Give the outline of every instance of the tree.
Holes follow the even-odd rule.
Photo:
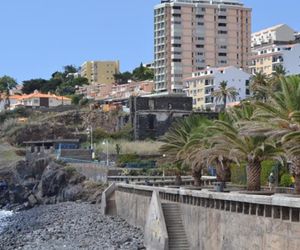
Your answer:
[[[300,100],[300,76],[291,76],[291,77],[280,78],[280,87],[281,91],[271,93],[268,102],[260,102],[256,103],[257,109],[254,115],[256,121],[248,126],[248,132],[254,134],[262,134],[274,138],[278,144],[281,144],[287,161],[291,162],[292,166],[292,173],[295,178],[295,192],[300,195]]]
[[[212,147],[212,137],[217,135],[219,133],[212,129],[212,122],[209,123],[211,124],[207,124],[207,127],[203,129],[202,133],[199,134],[195,133],[195,142],[191,147],[192,149],[188,155],[187,161],[191,164],[192,168],[199,168],[202,164],[202,168],[210,166],[215,166],[217,171],[217,180],[223,182],[227,182],[231,181],[231,176],[230,165],[233,161],[227,157],[227,151],[222,151],[216,147]],[[229,116],[227,113],[220,113],[219,120],[232,124],[233,120]]]
[[[286,76],[286,72],[285,68],[281,65],[277,65],[279,66],[276,66],[269,81],[270,81],[271,90],[272,92],[276,91],[280,91],[280,84],[281,78],[285,77]]]
[[[46,84],[47,86],[47,80],[43,79],[30,79],[32,80],[23,81],[23,84],[22,91],[24,94],[28,94],[32,93],[36,90],[41,91]]]
[[[244,104],[240,107],[231,109],[229,114],[232,118],[233,122],[219,121],[221,120],[216,121],[212,129],[218,132],[217,135],[211,138],[212,144],[212,148],[216,153],[219,152],[220,157],[226,156],[225,157],[240,164],[245,163],[247,164],[247,189],[250,191],[256,191],[260,190],[261,183],[260,185],[261,164],[264,160],[269,159],[277,158],[281,151],[279,146],[272,141],[269,141],[267,136],[258,134],[250,134],[243,130],[245,124],[253,120],[253,115],[254,109],[253,105]]]
[[[5,109],[9,109],[10,107],[10,91],[16,87],[17,85],[17,84],[16,80],[9,76],[6,76],[6,75],[0,78],[0,93],[5,96]]]
[[[213,95],[215,98],[217,102],[222,101],[223,104],[222,111],[225,111],[227,102],[227,100],[231,101],[229,100],[235,101],[239,93],[238,92],[234,87],[231,87],[227,88],[228,81],[222,81],[220,84],[218,89],[216,90],[214,90]]]
[[[268,77],[265,73],[259,72],[252,76],[251,81],[251,91],[252,89],[254,99],[259,100],[266,101],[268,94],[270,91],[270,82]]]
[[[154,73],[153,69],[148,68],[143,66],[142,62],[139,67],[135,68],[132,73],[133,80],[138,81],[153,80],[154,78]]]
[[[185,119],[179,120],[173,124],[167,133],[163,136],[162,140],[163,144],[160,149],[160,152],[166,156],[165,160],[174,165],[178,171],[178,175],[180,175],[180,170],[185,169],[189,166],[191,162],[187,160],[189,154],[192,150],[195,145],[201,137],[205,134],[204,130],[211,122],[205,118],[197,115],[189,117]],[[202,169],[203,165],[194,163],[192,169],[191,169],[195,179],[195,183],[199,184],[201,177]]]
[[[129,80],[133,79],[132,78],[132,74],[128,71],[125,71],[127,72],[115,74],[114,77],[115,81],[119,84],[127,84]]]

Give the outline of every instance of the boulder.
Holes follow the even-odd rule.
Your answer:
[[[0,179],[7,183],[7,190],[0,190],[0,208],[7,207],[10,209],[14,208],[18,210],[27,209],[31,208],[39,204],[53,204],[58,202],[75,201],[81,200],[95,203],[99,201],[103,189],[101,185],[90,183],[87,185],[86,177],[79,173],[71,167],[66,167],[57,163],[49,158],[40,156],[42,158],[32,159],[28,161],[20,161],[12,168],[0,171]]]

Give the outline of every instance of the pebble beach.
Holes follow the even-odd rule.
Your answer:
[[[119,249],[138,250],[145,249],[143,246],[143,233],[141,229],[130,226],[127,222],[119,218],[115,217],[102,216],[100,213],[100,206],[87,203],[76,203],[69,202],[52,205],[46,205],[35,207],[29,210],[12,214],[8,212],[4,218],[0,219],[0,250],[13,250],[17,249],[32,250],[64,250],[86,249],[113,250]]]

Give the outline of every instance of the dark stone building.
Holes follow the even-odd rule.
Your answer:
[[[133,135],[135,140],[143,140],[147,138],[155,139],[165,134],[171,125],[176,119],[188,116],[192,113],[192,97],[188,97],[174,94],[174,95],[157,96],[145,97],[130,97],[130,117],[133,128]]]

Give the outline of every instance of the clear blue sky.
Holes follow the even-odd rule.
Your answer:
[[[15,78],[19,81],[38,77],[49,78],[52,73],[61,69],[62,65],[73,64],[79,66],[84,60],[98,60],[119,59],[121,63],[121,71],[131,70],[141,62],[151,62],[153,58],[153,6],[161,0],[39,0],[0,0],[0,7],[1,11],[0,22],[1,37],[0,42],[0,76],[6,74]],[[246,5],[253,8],[253,30],[256,31],[262,28],[281,23],[286,23],[295,29],[300,31],[300,19],[299,14],[300,4],[299,0],[287,0],[283,1],[273,0],[243,0]]]

